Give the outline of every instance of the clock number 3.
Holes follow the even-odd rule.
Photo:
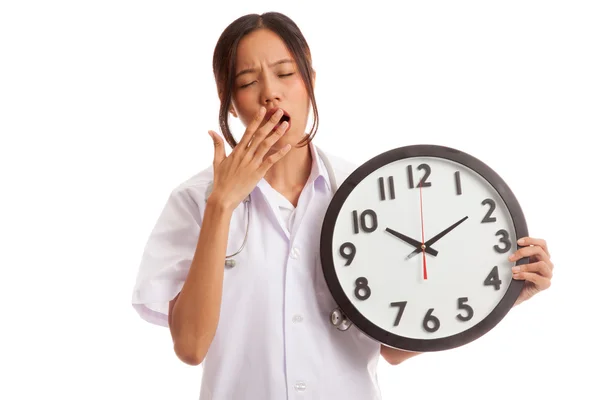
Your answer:
[[[494,250],[499,253],[504,253],[508,252],[511,248],[511,243],[509,239],[509,235],[507,231],[503,229],[500,230],[496,232],[496,236],[501,236],[500,241],[500,242],[505,246],[501,247],[497,245],[494,245]]]

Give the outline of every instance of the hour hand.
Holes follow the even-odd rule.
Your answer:
[[[419,241],[407,236],[392,229],[386,227],[385,231],[390,233],[398,238],[411,245],[419,252],[423,251],[422,249],[423,243]],[[435,257],[438,253],[438,251],[430,247],[426,247],[425,252]]]
[[[429,245],[433,244],[439,240],[462,223],[467,219],[469,219],[467,215],[460,220],[455,223],[441,232],[424,243],[424,246],[428,247]],[[407,256],[407,260],[408,259],[414,256],[420,252],[416,250],[415,250]]]

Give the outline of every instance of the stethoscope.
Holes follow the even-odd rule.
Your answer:
[[[246,214],[246,225],[244,239],[239,249],[234,254],[226,255],[225,266],[228,268],[232,268],[236,266],[236,260],[233,258],[240,253],[245,247],[248,236],[250,221],[250,211],[251,195],[249,194],[243,201]],[[338,330],[344,331],[348,329],[352,324],[338,307],[331,312],[330,321]],[[329,160],[322,150],[315,146],[318,153],[326,168],[333,194],[338,190],[337,183],[333,169]],[[205,199],[207,200],[213,188],[213,182],[211,181],[207,187]]]

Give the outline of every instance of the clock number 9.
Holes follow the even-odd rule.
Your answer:
[[[368,285],[368,280],[364,277],[360,277],[356,279],[355,284],[356,285],[354,293],[356,297],[360,300],[365,300],[369,298],[371,294],[371,290]],[[364,292],[364,294],[361,294],[361,288]]]
[[[339,251],[340,251],[340,255],[345,259],[346,259],[346,263],[345,266],[349,266],[352,262],[355,256],[356,252],[356,248],[354,244],[350,242],[345,242],[347,243],[342,244]],[[349,253],[346,252],[346,250],[349,250]]]

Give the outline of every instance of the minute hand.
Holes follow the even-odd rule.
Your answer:
[[[425,247],[427,248],[436,242],[447,234],[454,229],[468,218],[468,216],[465,216],[465,217],[455,223],[430,239],[424,243]],[[418,254],[423,251],[420,249],[416,249],[406,257],[408,259]]]

